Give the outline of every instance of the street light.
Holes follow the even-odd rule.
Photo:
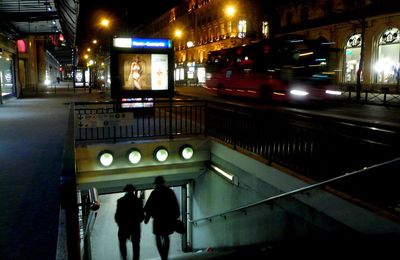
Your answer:
[[[181,38],[183,34],[182,30],[178,29],[176,29],[175,32],[175,37],[180,38]]]
[[[236,8],[234,6],[230,5],[228,5],[225,9],[225,14],[229,19],[228,31],[231,37],[232,31],[232,19],[234,16],[236,12]]]
[[[235,7],[233,6],[227,6],[225,9],[225,14],[229,17],[233,17],[236,11]]]
[[[101,18],[100,23],[100,25],[106,28],[108,28],[110,24],[110,20],[106,18]]]

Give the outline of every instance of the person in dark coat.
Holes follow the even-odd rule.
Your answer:
[[[128,184],[124,189],[126,193],[125,195],[117,200],[117,207],[115,215],[115,220],[119,227],[118,233],[119,245],[121,256],[124,260],[128,259],[127,258],[127,249],[126,245],[127,239],[130,239],[132,243],[133,253],[133,260],[139,260],[140,252],[140,241],[141,233],[140,224],[144,218],[143,201],[136,196],[134,187],[132,184]]]
[[[155,188],[151,193],[145,205],[144,209],[145,213],[145,217],[144,221],[146,225],[151,217],[153,218],[153,232],[156,237],[156,245],[162,260],[168,260],[168,255],[170,242],[169,235],[173,233],[175,225],[177,219],[180,215],[179,205],[175,194],[169,187],[165,186],[165,179],[161,176],[156,177],[154,182]]]

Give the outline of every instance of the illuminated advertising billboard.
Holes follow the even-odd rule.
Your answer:
[[[165,39],[120,38],[114,38],[111,54],[111,93],[113,98],[120,100],[124,98],[155,97],[169,97],[173,95],[174,86],[173,85],[173,52],[172,41]]]

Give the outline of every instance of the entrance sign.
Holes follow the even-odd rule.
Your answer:
[[[148,38],[113,38],[111,53],[111,94],[113,98],[120,101],[124,98],[162,97],[171,97],[174,91],[173,80],[173,50],[172,41],[168,39]]]
[[[105,114],[91,114],[77,115],[77,120],[75,120],[77,123],[77,127],[80,128],[97,128],[111,126],[129,126],[133,124],[133,114],[131,113],[109,113]]]

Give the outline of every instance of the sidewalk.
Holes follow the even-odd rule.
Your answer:
[[[0,201],[0,207],[2,211],[0,215],[0,251],[1,259],[26,259],[55,260],[57,242],[60,204],[59,199],[59,181],[64,143],[68,120],[69,106],[70,102],[81,101],[98,100],[102,98],[100,93],[96,91],[89,93],[79,89],[74,93],[72,87],[68,91],[63,83],[58,87],[57,92],[41,93],[38,96],[20,99],[7,99],[0,107],[0,159],[2,163],[0,167],[0,193],[3,197]]]

